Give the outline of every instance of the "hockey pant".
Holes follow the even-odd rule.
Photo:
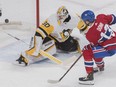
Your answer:
[[[116,49],[108,50],[105,49],[101,46],[92,47],[89,45],[88,45],[84,47],[83,54],[84,60],[85,68],[88,74],[92,72],[93,70],[94,60],[96,64],[98,67],[104,66],[104,63],[103,58],[105,57],[114,55],[116,53]]]
[[[52,55],[54,55],[56,52],[56,48],[54,40],[50,40],[48,41],[44,41],[44,44],[43,42],[42,46],[40,50],[43,50],[48,53]],[[27,52],[23,52],[22,55],[26,58],[28,59],[29,63],[29,64],[41,61],[46,59],[48,59],[40,54],[36,55],[38,56],[34,56],[30,54],[28,53],[30,52],[25,51]],[[30,49],[33,50],[35,48]]]
[[[72,39],[74,38],[70,36],[65,42],[60,42],[56,41],[56,45],[57,49],[61,50],[62,51],[67,52],[80,51],[80,47],[78,41],[74,39]]]

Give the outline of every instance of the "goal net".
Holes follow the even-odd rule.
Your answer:
[[[36,28],[36,0],[0,0],[0,6],[2,14],[2,16],[0,16],[0,27],[5,28],[3,29],[11,28],[9,29],[14,28],[16,28],[14,29],[19,28],[27,28],[25,29],[30,28]]]

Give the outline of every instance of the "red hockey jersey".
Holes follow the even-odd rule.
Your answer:
[[[113,15],[107,15],[101,14],[97,16],[95,21],[93,25],[91,26],[86,34],[86,37],[91,44],[95,46],[98,45],[100,45],[109,50],[114,49],[116,49],[116,32],[111,29],[110,26],[112,23],[114,19]]]

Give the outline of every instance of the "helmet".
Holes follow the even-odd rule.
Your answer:
[[[57,11],[57,19],[61,21],[63,21],[68,17],[69,13],[65,6],[63,6],[59,7],[59,9]]]
[[[87,10],[83,12],[81,16],[82,19],[85,23],[85,21],[89,21],[90,23],[94,22],[95,18],[95,16],[94,12],[90,10]]]

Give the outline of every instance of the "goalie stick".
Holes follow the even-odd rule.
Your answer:
[[[82,53],[76,60],[69,68],[63,75],[59,80],[48,80],[48,83],[50,83],[54,84],[60,82],[66,75],[72,68],[82,56]]]
[[[40,50],[40,54],[43,56],[44,56],[58,64],[62,64],[63,62],[50,54],[42,50]]]
[[[46,57],[52,61],[62,66],[65,66],[71,63],[71,62],[75,61],[76,57],[77,56],[73,56],[69,58],[63,62],[57,58],[46,52],[42,50],[40,50],[40,53],[41,55]],[[3,32],[17,40],[22,42],[29,46],[29,49],[31,47],[33,39],[33,36],[31,39],[30,44],[27,43],[19,38],[14,36],[11,34],[4,31]]]

